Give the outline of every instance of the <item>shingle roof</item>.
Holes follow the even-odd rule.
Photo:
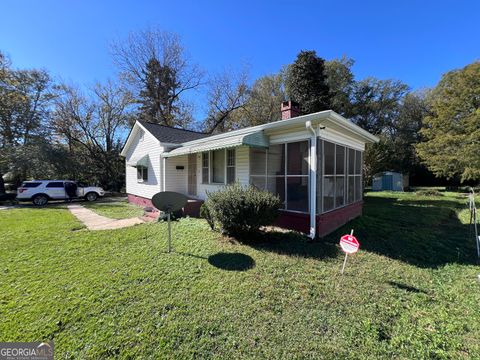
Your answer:
[[[199,139],[210,136],[210,134],[201,133],[189,130],[180,129],[138,120],[138,122],[150,132],[154,136],[161,142],[179,144],[185,142]]]

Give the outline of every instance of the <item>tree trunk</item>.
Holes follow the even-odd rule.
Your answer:
[[[2,194],[6,192],[5,188],[5,184],[3,179],[3,175],[4,174],[0,173],[0,194]]]

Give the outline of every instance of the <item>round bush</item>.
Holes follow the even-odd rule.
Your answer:
[[[219,229],[224,234],[231,236],[241,237],[258,231],[260,227],[272,224],[278,215],[278,211],[281,203],[279,197],[269,192],[259,190],[251,186],[246,187],[236,183],[214,192],[207,192],[208,197],[204,204],[203,215],[212,227]]]

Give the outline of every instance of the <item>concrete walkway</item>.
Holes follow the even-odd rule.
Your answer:
[[[93,211],[82,206],[78,204],[72,204],[67,206],[70,212],[85,225],[90,230],[106,230],[117,229],[131,226],[144,223],[144,220],[138,217],[131,218],[125,219],[113,219],[102,216],[97,214]]]

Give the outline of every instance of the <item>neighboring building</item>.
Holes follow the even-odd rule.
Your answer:
[[[408,180],[408,176],[397,172],[387,171],[378,173],[373,176],[372,187],[372,191],[404,191],[409,185]]]
[[[308,233],[312,237],[325,235],[362,213],[362,166],[365,144],[377,142],[378,138],[331,110],[295,117],[299,111],[295,103],[285,101],[282,105],[282,120],[262,125],[237,130],[215,135],[210,135],[137,121],[131,131],[121,154],[126,158],[126,189],[129,201],[141,205],[151,205],[151,196],[160,191],[174,191],[188,195],[192,200],[192,205],[206,198],[208,191],[215,191],[228,184],[236,181],[243,185],[252,185],[279,195],[283,203],[283,208],[276,225]]]

